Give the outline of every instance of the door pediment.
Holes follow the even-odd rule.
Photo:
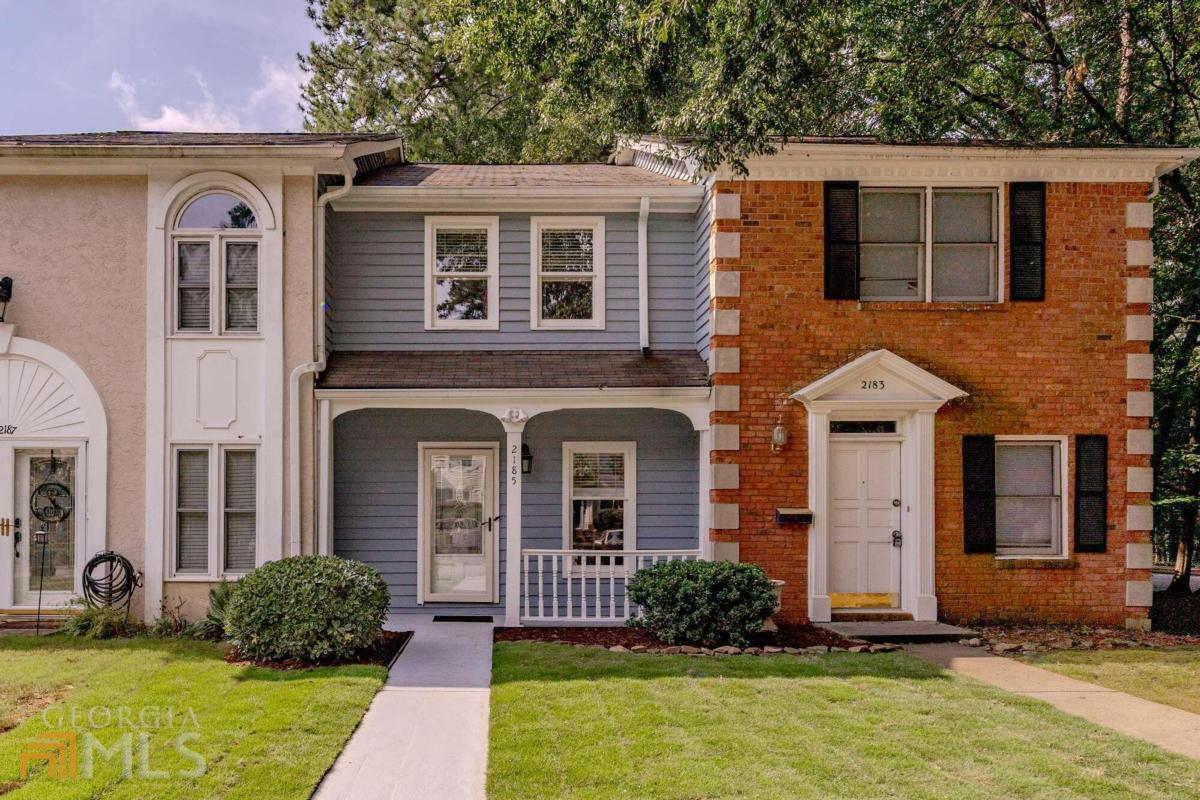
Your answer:
[[[966,396],[967,393],[918,366],[887,350],[881,349],[866,354],[844,365],[792,394],[792,399],[800,401],[810,408],[833,407],[936,409],[950,400]]]

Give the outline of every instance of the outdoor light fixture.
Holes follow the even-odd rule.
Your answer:
[[[0,323],[4,323],[8,304],[12,297],[13,285],[13,279],[7,276],[0,279]]]
[[[773,429],[771,437],[771,450],[776,453],[780,452],[787,443],[788,437],[787,429],[783,423],[782,416],[777,419],[777,423]]]
[[[529,447],[525,444],[522,444],[521,451],[521,474],[532,474],[533,457]]]

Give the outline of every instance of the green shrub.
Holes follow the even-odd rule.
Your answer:
[[[239,585],[238,581],[231,582],[223,580],[209,588],[209,608],[206,617],[198,621],[189,627],[188,632],[195,638],[213,641],[219,641],[225,637],[225,625],[229,603]]]
[[[144,632],[144,626],[135,620],[130,619],[127,610],[100,606],[102,607],[88,607],[70,618],[61,628],[62,632],[70,636],[92,639],[106,639],[128,637]]]
[[[329,556],[298,556],[268,563],[245,576],[229,601],[225,616],[225,632],[242,656],[265,661],[301,660],[312,662],[347,659],[379,642],[390,599],[387,585],[377,571],[362,563]]]
[[[746,647],[750,637],[776,609],[776,600],[771,582],[762,568],[756,565],[706,561],[672,561],[661,563],[639,571],[629,581],[627,590],[631,599],[641,606],[642,614],[634,623],[644,626],[665,642],[676,645],[717,646],[728,644]]]

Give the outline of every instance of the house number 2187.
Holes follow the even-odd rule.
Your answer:
[[[885,380],[881,379],[877,379],[873,380],[861,380],[861,390],[881,390],[885,389]]]

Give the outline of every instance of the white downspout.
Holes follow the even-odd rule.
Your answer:
[[[342,187],[327,192],[316,200],[314,271],[314,287],[316,298],[314,317],[317,357],[316,361],[300,364],[291,371],[289,379],[290,399],[289,428],[289,555],[301,555],[301,503],[300,386],[304,375],[320,373],[326,365],[325,314],[325,207],[333,200],[347,193],[352,187],[357,168],[353,159],[347,155],[342,158],[344,182]]]
[[[640,203],[638,225],[638,305],[640,346],[643,352],[647,352],[650,347],[649,324],[649,315],[648,254],[648,220],[650,205],[650,197],[642,196]]]

